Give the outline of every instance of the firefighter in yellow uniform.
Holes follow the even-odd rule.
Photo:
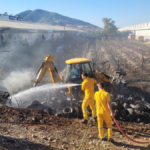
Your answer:
[[[87,124],[88,120],[88,115],[87,108],[89,104],[92,111],[92,115],[94,120],[96,119],[96,113],[94,105],[94,85],[98,85],[95,83],[97,83],[95,79],[91,78],[88,78],[88,74],[87,73],[83,73],[82,76],[83,81],[82,84],[82,91],[83,89],[85,93],[85,97],[82,103],[82,107],[83,115],[84,119],[80,122]]]
[[[98,125],[99,134],[99,138],[103,141],[106,141],[107,139],[105,138],[104,137],[103,122],[105,119],[105,122],[107,126],[108,130],[108,141],[113,142],[115,141],[112,138],[112,122],[111,115],[112,117],[114,116],[110,102],[110,94],[104,90],[104,83],[99,83],[97,84],[99,91],[95,93],[94,99],[96,100],[96,109]]]

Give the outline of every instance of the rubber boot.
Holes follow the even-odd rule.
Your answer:
[[[114,143],[114,140],[112,138],[108,138],[108,142]]]
[[[103,137],[105,138],[100,138],[99,134],[98,137],[101,141],[107,141],[107,138]]]

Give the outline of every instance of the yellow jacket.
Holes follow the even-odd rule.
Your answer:
[[[100,89],[99,91],[95,93],[94,98],[96,102],[96,110],[97,114],[108,114],[109,113],[110,115],[109,107],[108,109],[107,102],[110,101],[110,94],[103,89]]]
[[[94,84],[97,83],[95,79],[91,78],[86,77],[88,78],[84,79],[84,81],[82,83],[82,90],[86,91],[85,92],[85,97],[95,98],[94,97]]]

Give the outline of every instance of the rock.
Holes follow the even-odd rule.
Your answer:
[[[116,136],[120,135],[120,133],[118,132],[116,132],[115,135]]]
[[[138,123],[143,126],[144,124],[144,122],[140,122],[142,123]]]
[[[35,118],[33,116],[32,121],[35,121]]]
[[[22,136],[21,134],[20,138],[24,138],[23,134]]]
[[[33,128],[32,131],[35,131],[37,129]]]
[[[92,144],[92,141],[90,141],[89,144]]]
[[[96,143],[96,140],[93,140],[93,143]]]
[[[90,146],[92,147],[90,147],[88,148],[93,150],[94,148],[94,146]]]
[[[54,143],[57,141],[55,140],[51,141]]]
[[[45,140],[48,140],[46,136],[43,136],[44,141]]]
[[[43,118],[41,121],[40,119],[40,123],[44,123],[45,122]]]
[[[103,141],[101,143],[102,145],[106,143],[107,142]]]
[[[35,138],[36,136],[32,134],[32,137]]]
[[[47,139],[50,141],[54,140],[50,137]]]
[[[72,143],[69,144],[74,145],[76,144],[72,142]]]
[[[103,148],[105,149],[109,148],[109,144],[105,143],[104,145],[103,143]]]
[[[134,138],[138,138],[138,133],[136,131],[133,136]]]
[[[90,139],[94,137],[93,135],[89,135],[89,139]]]

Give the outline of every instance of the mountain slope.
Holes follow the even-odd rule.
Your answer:
[[[23,19],[24,21],[39,22],[53,23],[51,24],[56,23],[62,25],[71,24],[69,25],[82,26],[86,26],[91,27],[98,28],[98,26],[93,25],[87,22],[82,21],[77,19],[75,19],[61,15],[57,13],[50,12],[38,9],[37,10],[31,11],[26,11],[19,14]]]
[[[19,13],[20,17],[24,18],[24,17],[28,15],[33,11],[30,10],[26,10],[28,11],[25,11],[21,13]]]

